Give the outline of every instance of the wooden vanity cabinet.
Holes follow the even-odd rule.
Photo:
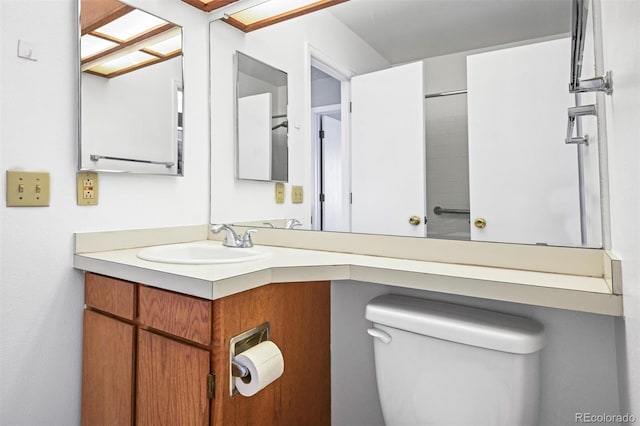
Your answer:
[[[211,366],[211,301],[158,289],[138,284],[138,323],[136,377],[136,425],[209,425],[210,399],[208,384]]]
[[[209,399],[207,393],[207,380],[210,370],[211,352],[141,329],[138,334],[136,381],[136,425],[209,425]]]
[[[213,402],[212,415],[214,426],[257,425],[261,426],[280,425],[330,425],[331,414],[330,387],[330,282],[279,283],[267,285],[248,291],[239,293],[214,301],[214,347],[218,356],[214,356],[214,369],[227,374],[217,374],[216,396]],[[231,338],[264,323],[270,322],[271,339],[282,351],[284,362],[284,373],[280,378],[253,396],[248,398],[238,395],[231,397],[228,371],[229,359],[228,343]]]
[[[330,425],[330,303],[328,282],[287,283],[271,284],[213,301],[198,298],[94,274],[85,274],[85,299],[83,357],[82,425],[143,425],[174,424],[231,426],[250,425]],[[281,348],[285,362],[285,372],[279,379],[252,397],[229,396],[229,339],[265,322],[270,322],[272,340]]]
[[[83,325],[82,415],[82,424],[87,426],[104,424],[123,425],[133,425],[134,389],[134,369],[136,328],[133,322],[135,315],[135,288],[133,284],[92,274],[85,274],[85,306]]]

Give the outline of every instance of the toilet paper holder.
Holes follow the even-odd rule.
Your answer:
[[[235,383],[234,377],[245,378],[249,376],[249,370],[243,365],[235,360],[235,356],[265,341],[270,340],[270,324],[266,321],[265,323],[231,338],[229,342],[229,376],[230,396],[235,396],[238,392]]]

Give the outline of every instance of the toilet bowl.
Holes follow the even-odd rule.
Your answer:
[[[367,332],[374,337],[375,368],[379,397],[386,426],[413,425],[536,426],[538,419],[540,381],[539,376],[539,354],[545,343],[544,328],[540,323],[532,319],[447,303],[395,295],[384,295],[371,300],[366,307],[366,318],[374,324]]]

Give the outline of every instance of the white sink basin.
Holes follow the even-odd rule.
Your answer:
[[[221,245],[219,242],[199,241],[198,242],[184,243],[150,247],[142,249],[136,254],[138,258],[145,260],[164,263],[181,264],[223,264],[254,261],[269,256],[270,251],[262,247],[242,248],[232,248]]]

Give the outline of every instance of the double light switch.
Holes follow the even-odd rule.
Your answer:
[[[26,207],[33,206],[44,207],[49,206],[50,200],[50,174],[47,172],[36,172],[13,170],[7,170],[6,175],[7,188],[6,186],[6,201],[8,207]]]

